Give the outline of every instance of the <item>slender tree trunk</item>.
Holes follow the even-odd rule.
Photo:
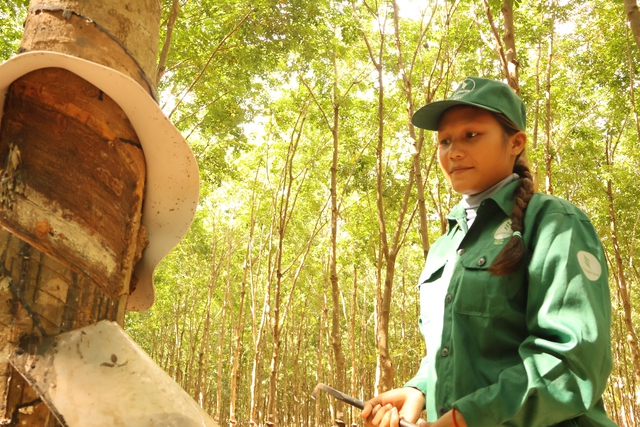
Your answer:
[[[290,406],[291,410],[287,411],[291,419],[290,425],[297,425],[301,427],[303,419],[303,410],[306,405],[307,398],[305,397],[305,393],[302,389],[299,372],[300,372],[300,365],[305,366],[303,358],[303,353],[302,348],[304,340],[306,324],[304,320],[307,315],[307,308],[308,294],[307,294],[297,323],[295,323],[296,318],[294,316],[294,325],[299,325],[295,329],[295,334],[292,338],[294,342],[295,350],[291,361],[293,378],[289,386],[289,390],[293,393],[287,393],[290,402],[293,401]]]
[[[255,426],[259,424],[258,413],[258,408],[259,404],[258,400],[259,392],[260,380],[259,376],[262,369],[263,347],[264,328],[266,323],[268,308],[269,310],[269,298],[270,294],[267,290],[263,303],[261,314],[260,323],[258,327],[255,326],[255,313],[254,315],[254,328],[256,331],[253,342],[254,344],[254,357],[252,367],[250,394],[250,419],[249,423],[251,426]],[[252,291],[254,303],[253,308],[255,312],[255,292]]]
[[[625,12],[633,34],[637,46],[640,50],[640,12],[636,0],[623,0]]]
[[[519,77],[519,65],[515,43],[514,15],[513,8],[513,0],[503,0],[503,4],[501,9],[504,22],[504,33],[503,38],[505,50],[505,61],[507,68],[507,77],[509,85],[520,96]]]
[[[243,269],[243,276],[241,285],[238,314],[235,331],[233,354],[232,358],[233,362],[230,377],[230,410],[229,421],[230,427],[234,427],[237,422],[236,417],[236,404],[238,384],[240,357],[242,346],[242,340],[244,321],[243,313],[246,287],[250,274],[252,258],[252,248],[254,244],[254,235],[256,220],[255,206],[256,202],[256,192],[252,191],[250,224]],[[256,169],[256,179],[253,180],[257,182],[258,171]]]
[[[545,90],[545,148],[544,152],[545,168],[545,189],[548,194],[553,194],[552,175],[552,158],[551,135],[551,124],[552,120],[551,105],[551,78],[554,47],[553,43],[554,39],[554,23],[552,19],[549,41],[546,75]]]
[[[180,0],[173,0],[172,8],[169,17],[167,21],[167,27],[166,31],[165,38],[158,62],[157,71],[156,83],[158,83],[166,71],[166,63],[171,44],[172,37],[174,26],[180,10]]]
[[[629,90],[635,127],[638,138],[640,140],[640,120],[638,114],[635,92],[635,83],[634,66],[629,39],[629,35],[627,30],[627,57],[629,68]]]
[[[416,136],[416,130],[411,121],[415,110],[413,95],[413,88],[411,79],[413,72],[413,61],[407,65],[404,60],[399,21],[400,12],[397,1],[393,0],[394,17],[394,30],[398,65],[403,81],[403,87],[407,104],[407,117],[409,134],[413,142],[413,151],[412,155],[417,194],[417,202],[419,210],[419,230],[424,258],[426,259],[430,246],[429,239],[426,209],[424,184],[422,174],[421,154],[424,143],[424,132],[420,131]],[[430,26],[428,25],[423,27],[422,31],[420,35],[420,41],[424,38]],[[432,101],[430,94],[428,94],[427,104]],[[421,47],[423,43],[417,43],[417,48]],[[415,60],[416,56],[414,53],[413,57]]]
[[[503,72],[506,78],[510,77],[509,76],[509,68],[507,62],[504,45],[503,41],[499,34],[499,30],[494,20],[490,5],[489,0],[483,0],[485,12],[494,38],[495,44],[493,48],[502,66]]]
[[[378,280],[379,288],[376,293],[376,347],[378,351],[376,374],[376,388],[378,392],[383,392],[393,387],[393,364],[390,356],[389,345],[389,327],[391,300],[396,258],[404,242],[408,228],[405,222],[407,209],[415,179],[415,167],[411,168],[398,214],[393,233],[389,233],[386,222],[385,204],[383,196],[385,189],[383,177],[385,158],[384,148],[385,126],[385,92],[383,59],[386,42],[386,28],[387,15],[380,16],[377,13],[388,13],[382,8],[375,14],[379,27],[380,41],[378,52],[374,52],[366,33],[362,30],[362,35],[369,53],[369,57],[376,70],[378,98],[378,104],[377,117],[378,121],[376,155],[376,204],[378,217],[379,235],[380,242],[378,271],[381,272],[383,264],[385,272],[384,283]],[[354,2],[352,6],[356,21],[360,24],[357,7]]]
[[[251,296],[252,334],[254,349],[252,368],[250,392],[250,404],[249,409],[250,419],[249,424],[254,427],[260,423],[259,415],[259,409],[261,402],[259,401],[261,380],[260,375],[262,368],[265,329],[269,314],[269,305],[271,298],[271,286],[267,286],[263,299],[261,313],[259,321],[257,314],[257,280],[263,280],[261,272],[262,266],[260,261],[265,257],[269,259],[269,266],[272,252],[271,247],[273,239],[270,236],[274,235],[275,220],[272,220],[270,229],[267,234],[269,236],[267,243],[261,243],[259,254],[255,257],[258,262],[256,266],[252,261],[250,272]],[[268,276],[265,280],[270,283]]]
[[[170,336],[172,337],[172,342],[168,344],[169,350],[169,354],[167,358],[167,366],[165,369],[168,374],[175,380],[176,379],[177,363],[176,357],[178,353],[179,344],[180,324],[184,322],[182,311],[184,305],[180,295],[180,299],[176,301],[176,307],[175,307],[173,323],[171,326],[172,332]]]
[[[328,315],[328,309],[326,301],[326,285],[323,284],[323,292],[321,296],[320,307],[321,305],[321,315],[318,321],[318,334],[317,355],[316,374],[317,382],[325,382],[323,365],[324,366],[325,345],[324,342],[325,330],[324,326]],[[321,427],[321,398],[315,399],[314,424],[315,427]]]
[[[195,387],[194,394],[195,399],[199,402],[200,406],[204,408],[204,394],[202,389],[202,385],[204,381],[205,373],[205,357],[211,356],[208,354],[210,347],[211,307],[214,289],[219,275],[221,258],[217,255],[218,243],[214,228],[214,234],[212,240],[212,248],[210,272],[208,287],[207,299],[204,310],[205,317],[202,338],[196,341],[199,341],[198,365],[198,370]]]
[[[234,339],[232,359],[232,367],[230,375],[230,408],[229,423],[230,427],[234,426],[237,422],[236,417],[236,404],[238,388],[238,383],[240,360],[242,345],[242,338],[244,322],[243,315],[244,303],[246,291],[246,277],[244,277],[241,284],[239,303],[238,314],[234,335]]]
[[[269,373],[269,385],[267,415],[267,425],[273,426],[277,424],[275,409],[276,405],[279,363],[281,350],[281,334],[282,330],[281,313],[281,295],[283,283],[283,261],[285,237],[296,197],[292,197],[294,181],[294,162],[306,116],[306,106],[299,116],[289,146],[278,187],[278,196],[274,205],[274,220],[277,225],[275,262],[271,274],[274,281],[272,299],[270,306],[270,315],[273,344]]]
[[[494,49],[502,66],[504,75],[507,80],[510,87],[520,96],[519,81],[519,63],[517,59],[517,53],[515,45],[515,34],[513,18],[513,9],[512,0],[503,0],[501,10],[504,26],[503,38],[500,37],[499,32],[492,15],[489,0],[483,0],[486,15],[490,25],[495,42]]]
[[[387,391],[393,387],[393,361],[392,363],[389,347],[389,325],[390,315],[391,297],[395,267],[395,256],[392,263],[388,261],[382,293],[381,303],[378,309],[378,321],[376,339],[377,337],[378,357],[378,363],[380,374],[377,388],[379,392]]]
[[[0,211],[0,238],[2,298],[0,340],[5,355],[27,337],[37,340],[107,319],[123,323],[133,266],[142,249],[138,243],[145,174],[144,158],[136,134],[119,106],[86,81],[63,69],[43,69],[24,76],[11,85],[7,94],[0,134],[0,163],[13,185],[1,188],[4,202]],[[152,93],[160,9],[160,3],[154,0],[133,2],[136,10],[126,10],[124,1],[114,1],[106,8],[99,2],[50,1],[45,4],[34,0],[30,6],[19,52],[41,50],[61,52],[112,67],[132,77]],[[57,421],[19,374],[7,362],[0,362],[0,422],[16,425],[53,426]],[[99,169],[112,180],[100,185],[91,178]],[[139,24],[135,27],[123,25],[133,20]],[[72,109],[70,105],[83,105],[82,109]],[[131,189],[125,193],[117,188]]]
[[[266,325],[269,315],[269,305],[271,298],[272,286],[267,286],[263,297],[261,313],[258,322],[257,309],[257,280],[263,280],[261,272],[261,264],[259,261],[257,267],[252,263],[250,272],[251,282],[251,301],[252,323],[252,334],[254,349],[252,368],[250,392],[250,405],[249,410],[250,418],[249,425],[254,426],[260,424],[259,409],[261,403],[259,400],[261,389],[261,380],[260,376],[263,367],[264,351],[264,338]],[[272,240],[270,237],[267,243],[260,246],[260,252],[256,259],[261,260],[264,254],[269,260],[272,252],[271,249]],[[274,225],[272,220],[271,228],[267,234],[272,237]],[[263,279],[270,283],[269,277]],[[255,273],[252,268],[256,268]]]
[[[359,334],[358,347],[361,351],[365,351],[367,339],[365,339],[369,334],[367,318],[368,317],[367,304],[368,300],[366,284],[363,284],[361,301],[362,313],[360,317]],[[367,400],[369,399],[364,397],[373,395],[374,388],[369,380],[371,376],[365,369],[358,371],[360,372],[359,379],[359,392],[355,395],[360,397],[360,400]]]
[[[325,330],[325,335],[324,339],[328,345],[326,357],[326,361],[325,372],[327,381],[331,382],[335,377],[335,357],[333,353],[333,348],[331,345],[332,340],[331,333],[331,315],[329,314],[329,310],[327,307],[327,314],[328,315],[324,316],[326,322],[323,329]],[[332,399],[329,406],[330,418],[335,421],[338,417],[336,411],[337,407]],[[327,287],[326,284],[323,288],[325,291],[324,299],[328,299],[326,292]]]
[[[344,390],[345,380],[345,362],[342,347],[341,337],[340,304],[339,298],[340,294],[337,269],[337,241],[338,225],[337,174],[339,151],[339,130],[340,118],[339,114],[340,106],[338,100],[339,95],[338,84],[337,52],[334,52],[334,77],[332,97],[333,115],[332,135],[333,145],[332,157],[330,190],[331,198],[331,227],[329,264],[332,301],[332,316],[331,339],[335,361],[335,387],[339,390]],[[340,418],[344,405],[338,399],[334,400],[336,418]]]
[[[615,311],[612,320],[612,346],[614,362],[613,364],[614,368],[612,372],[612,376],[622,377],[622,366],[627,364],[625,358],[625,348],[618,343],[619,339],[615,339],[614,337],[622,337],[622,331],[621,320]],[[614,387],[614,381],[609,381],[610,395],[615,396],[612,400],[614,405],[613,411],[611,408],[607,408],[617,426],[626,426],[628,423],[622,423],[620,412],[616,404],[616,399],[622,407],[627,403],[627,399],[623,396],[627,395],[621,387]]]
[[[174,380],[183,387],[182,349],[183,351],[184,335],[185,331],[187,322],[183,322],[182,325],[178,326],[177,331],[175,342],[175,361],[176,359]],[[186,300],[185,305],[186,307]]]
[[[383,262],[386,267],[386,271],[384,284],[378,281],[381,286],[377,293],[376,334],[376,347],[378,351],[376,369],[376,387],[378,392],[383,392],[390,389],[393,383],[393,365],[390,357],[388,329],[390,308],[390,295],[393,282],[393,261],[389,249],[387,234],[385,212],[383,196],[384,186],[383,182],[384,156],[383,146],[384,140],[384,93],[384,78],[382,58],[385,44],[385,31],[380,31],[380,46],[377,56],[373,51],[364,32],[363,33],[369,52],[370,58],[376,69],[378,89],[378,109],[377,114],[378,124],[376,154],[376,199],[380,244],[380,254],[379,262]]]
[[[400,325],[401,333],[400,332],[401,341],[403,344],[407,342],[406,329],[406,316],[405,316],[407,309],[406,299],[407,295],[406,288],[406,264],[404,261],[402,265],[401,290],[400,294],[401,296]],[[402,368],[401,373],[402,382],[407,380],[407,370],[406,351],[401,352],[401,359],[400,364]]]
[[[612,180],[607,180],[607,193],[609,205],[609,211],[611,239],[614,251],[615,270],[616,272],[615,278],[620,291],[619,293],[622,304],[624,316],[623,318],[626,331],[627,342],[630,348],[633,371],[633,376],[635,380],[636,384],[640,384],[640,346],[633,322],[632,317],[631,290],[627,284],[621,252],[618,239],[616,215],[614,201]],[[636,405],[640,405],[640,399],[636,398]]]
[[[282,274],[282,263],[283,247],[286,228],[285,225],[287,221],[286,215],[288,211],[283,205],[288,203],[291,186],[286,184],[282,186],[288,188],[282,193],[287,194],[286,200],[282,200],[278,219],[278,247],[276,255],[276,260],[274,268],[275,274],[275,279],[272,303],[270,305],[270,319],[271,323],[273,344],[270,364],[269,369],[269,387],[267,399],[267,425],[272,426],[277,425],[275,410],[276,408],[277,383],[281,341],[281,326],[280,322],[281,302]]]
[[[626,379],[622,382],[623,387],[615,387],[620,405],[620,410],[609,411],[617,418],[613,420],[620,426],[629,427],[634,427],[636,424],[635,420],[640,419],[640,408],[637,402],[637,390],[635,378],[629,371],[629,357],[627,353],[628,346],[626,344],[625,333],[626,329],[624,312],[619,312],[613,317],[615,329],[615,335],[618,339],[614,340],[614,367],[617,371],[618,378]],[[621,301],[620,290],[618,286],[617,292],[618,300]],[[613,386],[617,381],[609,381]]]
[[[537,47],[537,54],[535,72],[535,84],[536,86],[535,95],[536,93],[533,111],[533,125],[531,151],[533,153],[537,152],[537,148],[539,139],[540,109],[540,101],[541,85],[540,81],[541,71],[542,43],[538,40]],[[533,158],[531,167],[532,173],[536,180],[536,182],[539,182],[539,171],[540,167],[537,159]]]
[[[216,411],[215,416],[218,421],[221,421],[222,407],[222,394],[223,362],[227,361],[222,357],[225,353],[224,339],[226,332],[227,318],[229,315],[229,308],[232,304],[231,283],[231,263],[233,252],[233,230],[227,230],[228,237],[227,252],[227,260],[225,284],[225,291],[223,299],[223,305],[221,315],[221,323],[219,329],[217,362],[217,377],[216,400]]]
[[[357,382],[358,372],[357,365],[358,367],[356,349],[358,345],[356,334],[356,321],[358,313],[358,303],[357,299],[358,289],[358,284],[357,267],[354,265],[353,278],[352,307],[351,313],[349,334],[350,338],[351,358],[351,377],[350,382],[351,396],[358,396]],[[355,408],[352,407],[350,419],[357,425],[357,416]]]

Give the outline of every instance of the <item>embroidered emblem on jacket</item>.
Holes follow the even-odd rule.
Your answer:
[[[589,280],[594,281],[598,279],[601,275],[602,271],[602,267],[600,263],[596,257],[592,254],[588,252],[584,251],[579,251],[577,254],[578,261],[585,275]]]
[[[502,240],[511,236],[512,236],[513,232],[511,228],[512,220],[509,218],[502,222],[497,228],[494,233],[494,238],[496,240],[495,244],[500,244]]]

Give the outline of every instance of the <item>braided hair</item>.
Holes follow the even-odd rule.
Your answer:
[[[505,276],[514,273],[520,266],[526,255],[526,247],[522,235],[524,231],[524,219],[527,206],[535,191],[535,188],[533,176],[529,168],[524,149],[516,159],[514,166],[513,172],[519,175],[519,183],[514,192],[515,202],[511,218],[512,222],[511,227],[513,234],[510,239],[489,268],[489,272],[496,276]],[[515,124],[504,115],[496,113],[492,113],[503,129],[506,139],[521,131]]]

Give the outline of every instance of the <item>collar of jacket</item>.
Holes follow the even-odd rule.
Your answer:
[[[490,200],[494,203],[504,212],[507,217],[511,217],[515,203],[514,192],[520,180],[515,180],[507,185],[495,194],[482,201],[483,204]],[[452,211],[447,216],[449,224],[449,230],[453,229],[460,220],[466,221],[466,212],[463,206],[459,202]]]

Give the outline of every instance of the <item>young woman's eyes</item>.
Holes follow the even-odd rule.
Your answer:
[[[467,139],[471,139],[479,135],[479,132],[466,132],[465,134],[465,138]],[[451,140],[450,138],[446,138],[439,141],[440,146],[441,145],[446,145],[444,146],[451,144]]]

